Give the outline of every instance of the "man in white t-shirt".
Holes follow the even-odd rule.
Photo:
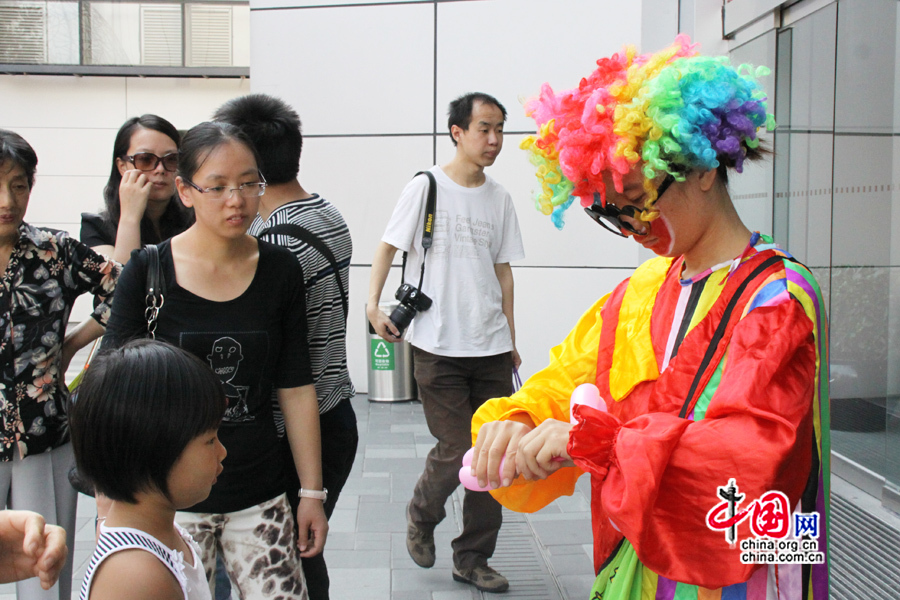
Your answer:
[[[525,257],[516,214],[509,193],[483,171],[494,162],[501,150],[506,110],[494,97],[476,92],[462,96],[450,104],[448,124],[457,155],[447,164],[430,168],[438,187],[431,248],[427,251],[421,292],[434,301],[428,309],[417,313],[406,336],[413,347],[415,375],[428,426],[438,441],[429,454],[407,510],[407,549],[415,562],[426,569],[435,563],[434,528],[446,515],[443,505],[459,484],[458,473],[464,453],[471,447],[471,415],[487,399],[512,394],[512,371],[521,362],[515,347],[513,311],[513,280],[510,261]],[[404,283],[418,288],[423,257],[422,237],[429,180],[424,174],[414,178],[403,191],[373,259],[367,315],[375,331],[389,342],[398,342],[403,334],[377,306],[396,250],[409,252]],[[509,581],[486,564],[493,553],[502,520],[500,505],[486,492],[465,491],[462,534],[453,541],[453,578],[491,593],[507,590]]]

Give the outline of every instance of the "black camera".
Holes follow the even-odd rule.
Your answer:
[[[414,286],[405,283],[395,292],[395,297],[400,303],[392,312],[389,317],[390,320],[399,331],[401,337],[404,332],[418,312],[426,311],[432,306],[432,300]]]

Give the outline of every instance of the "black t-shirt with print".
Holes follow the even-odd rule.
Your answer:
[[[208,499],[188,510],[192,512],[225,513],[244,509],[272,498],[283,492],[284,469],[294,467],[284,463],[279,448],[270,400],[272,390],[299,387],[313,382],[309,360],[304,287],[302,270],[291,252],[260,240],[257,271],[248,289],[238,297],[226,302],[215,302],[199,297],[178,285],[169,241],[159,244],[161,268],[165,278],[167,294],[157,322],[156,338],[172,343],[196,355],[219,375],[229,401],[229,407],[219,431],[219,437],[228,452],[223,470]],[[119,280],[104,344],[115,348],[128,340],[146,336],[145,299],[147,256],[144,251],[135,251]]]

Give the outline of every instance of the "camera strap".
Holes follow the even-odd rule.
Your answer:
[[[417,289],[421,291],[424,279],[425,261],[428,249],[432,246],[433,240],[433,231],[435,219],[437,185],[433,174],[429,171],[419,171],[414,177],[424,174],[429,179],[429,184],[426,202],[426,209],[423,227],[422,241],[423,253],[419,283]],[[408,252],[403,252],[402,259],[401,282],[405,280],[405,271]]]

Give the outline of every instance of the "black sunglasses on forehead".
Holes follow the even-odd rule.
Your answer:
[[[176,172],[178,164],[178,153],[176,152],[167,154],[161,157],[149,152],[144,152],[124,157],[127,161],[132,163],[136,169],[143,171],[152,171],[156,169],[161,161],[165,171]]]
[[[648,228],[638,229],[630,222],[619,217],[624,216],[635,221],[640,222],[641,209],[633,205],[627,205],[620,209],[614,205],[608,204],[604,207],[599,193],[595,193],[592,206],[584,208],[589,217],[610,232],[621,237],[625,237],[623,229],[633,234],[645,235]],[[669,174],[657,188],[657,202],[676,179],[673,175]]]

